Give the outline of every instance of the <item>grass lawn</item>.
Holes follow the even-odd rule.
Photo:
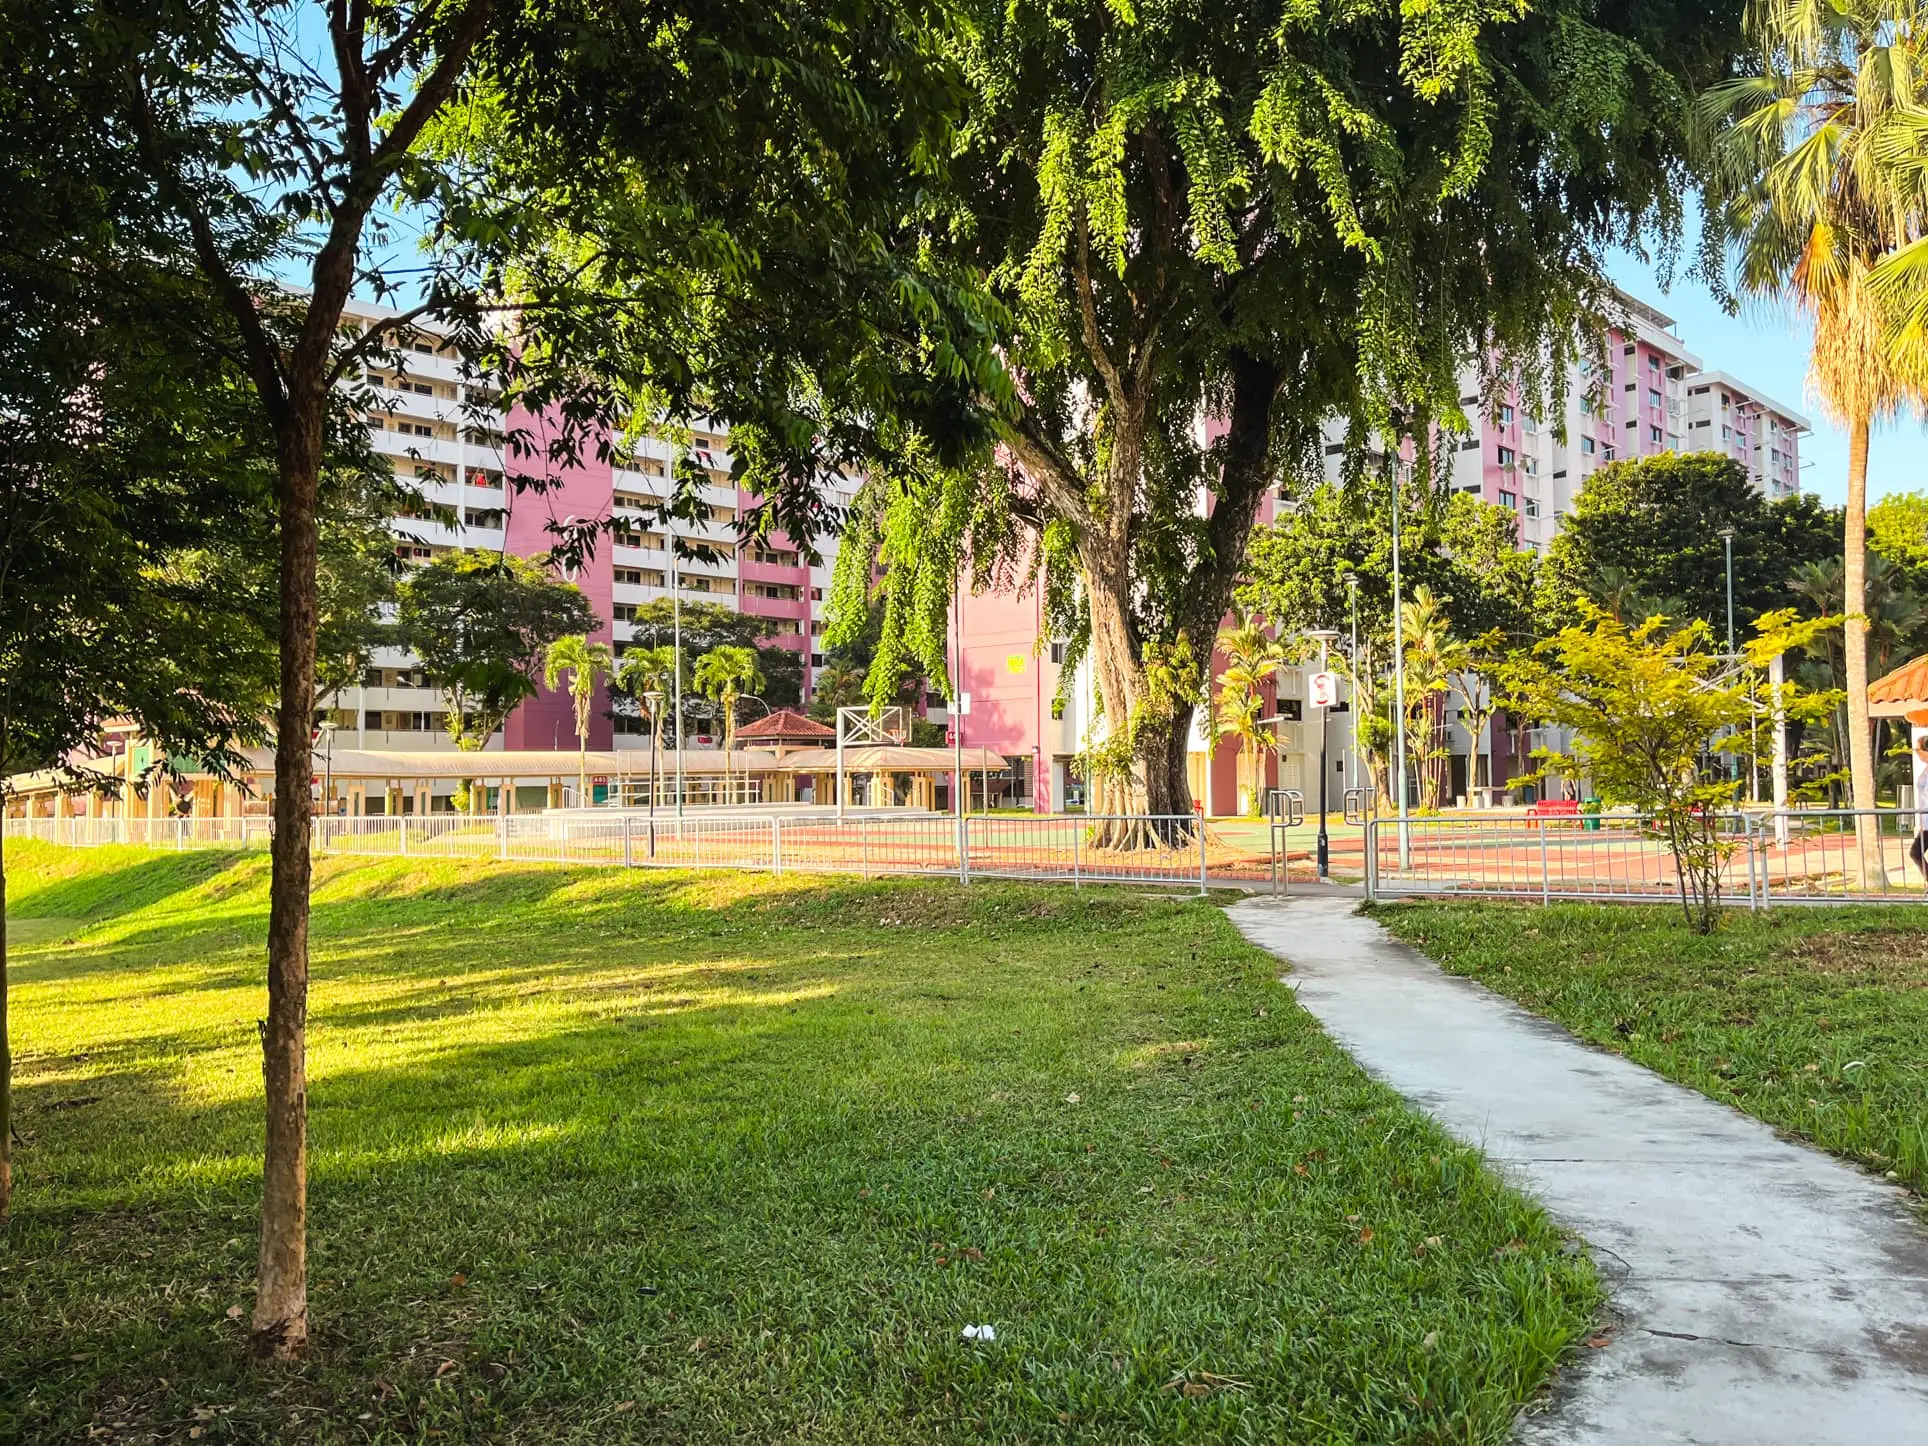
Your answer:
[[[21,1129],[18,1216],[0,1260],[0,1440],[869,1442],[959,1440],[1497,1442],[1598,1302],[1592,1268],[1545,1218],[1341,1055],[1212,904],[1110,891],[899,880],[873,883],[325,858],[317,866],[311,1035],[313,1356],[278,1376],[240,1361],[254,1259],[266,860],[256,856],[10,848]]]
[[[1376,917],[1450,971],[1473,977],[1590,1040],[1864,1166],[1928,1194],[1928,910],[1918,906],[1780,908],[1758,915],[1729,910],[1718,933],[1703,938],[1689,933],[1677,909],[1616,906],[1404,903],[1375,910]]]

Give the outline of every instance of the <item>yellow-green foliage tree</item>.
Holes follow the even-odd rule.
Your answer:
[[[1584,621],[1506,659],[1499,669],[1499,687],[1508,708],[1571,731],[1572,753],[1536,752],[1543,769],[1578,770],[1591,778],[1595,793],[1610,805],[1630,806],[1648,816],[1665,838],[1675,862],[1681,906],[1690,929],[1707,934],[1715,928],[1724,866],[1737,846],[1727,818],[1739,785],[1707,765],[1710,754],[1738,743],[1751,726],[1755,695],[1753,679],[1775,655],[1806,645],[1840,619],[1797,621],[1791,609],[1760,618],[1756,636],[1743,645],[1744,666],[1736,670],[1716,650],[1712,629],[1701,619],[1677,626],[1656,615],[1631,626],[1589,604],[1583,604]],[[1813,717],[1825,709],[1827,697],[1787,687],[1782,697],[1790,717]]]

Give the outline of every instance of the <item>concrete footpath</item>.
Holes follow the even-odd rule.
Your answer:
[[[1612,1343],[1565,1367],[1549,1410],[1522,1418],[1514,1439],[1536,1445],[1693,1443],[1697,1446],[1881,1446],[1928,1442],[1928,1242],[1903,1193],[1630,1062],[1590,1047],[1474,982],[1450,976],[1354,912],[1354,900],[1303,894],[1287,900],[1247,900],[1228,910],[1240,931],[1293,966],[1285,978],[1301,1002],[1361,1064],[1488,1156],[1565,1225],[1584,1236],[1612,1290]]]

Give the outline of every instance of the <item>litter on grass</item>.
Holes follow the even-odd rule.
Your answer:
[[[973,1324],[964,1326],[962,1330],[962,1339],[990,1342],[995,1340],[995,1327],[990,1324]]]

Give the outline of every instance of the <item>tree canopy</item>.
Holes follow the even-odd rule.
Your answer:
[[[440,555],[416,569],[399,585],[396,642],[414,653],[445,699],[449,737],[465,750],[480,750],[517,704],[534,694],[550,646],[565,636],[586,634],[597,623],[581,591],[530,559],[480,550],[462,550]]]
[[[972,95],[947,193],[955,220],[936,242],[968,265],[1015,320],[1005,345],[1017,399],[998,419],[1001,450],[968,473],[913,465],[874,475],[838,580],[839,627],[855,627],[879,556],[891,612],[872,692],[885,697],[898,669],[942,677],[945,607],[967,560],[974,586],[1042,576],[1054,633],[1089,651],[1109,737],[1096,784],[1104,810],[1182,814],[1190,807],[1183,752],[1212,636],[1230,601],[1262,495],[1313,474],[1322,425],[1343,418],[1359,463],[1377,433],[1429,444],[1434,422],[1459,424],[1459,369],[1479,358],[1489,387],[1515,377],[1529,397],[1548,395],[1600,316],[1602,249],[1675,224],[1686,167],[1686,99],[1732,52],[1737,7],[1672,4],[1606,10],[1562,0],[1519,14],[1371,1],[1334,11],[1253,0],[1212,7],[986,0],[967,9],[958,52]]]
[[[1711,451],[1614,462],[1590,476],[1546,554],[1544,598],[1550,617],[1577,621],[1584,601],[1621,603],[1621,613],[1658,613],[1681,621],[1703,619],[1724,639],[1726,624],[1726,555],[1721,529],[1733,527],[1734,599],[1737,637],[1749,631],[1757,618],[1793,604],[1790,582],[1801,567],[1840,555],[1842,517],[1809,493],[1769,503],[1739,462]]]
[[[1245,577],[1236,594],[1241,605],[1264,616],[1281,634],[1321,627],[1349,630],[1355,600],[1347,578],[1357,578],[1357,618],[1362,640],[1391,640],[1391,489],[1384,478],[1370,478],[1351,486],[1323,482],[1253,536]],[[1538,634],[1534,614],[1539,559],[1519,546],[1517,513],[1460,491],[1432,499],[1409,487],[1404,493],[1401,527],[1402,588],[1409,597],[1417,586],[1429,587],[1456,635],[1470,640],[1496,630],[1516,639]]]

